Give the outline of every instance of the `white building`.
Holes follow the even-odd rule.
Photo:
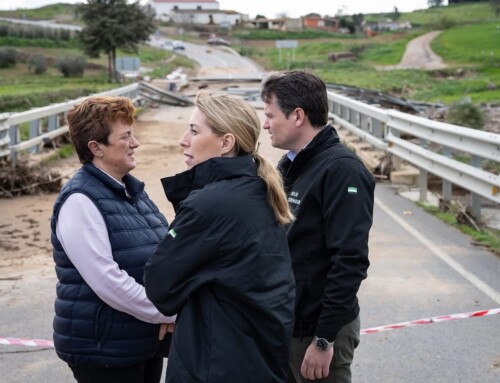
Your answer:
[[[220,8],[218,1],[212,0],[201,0],[197,1],[187,0],[150,0],[148,4],[150,6],[153,8],[156,14],[156,18],[162,20],[166,21],[170,21],[171,17],[171,13],[176,11],[183,10],[219,10]]]
[[[212,0],[188,1],[154,0],[150,0],[149,5],[155,10],[156,18],[164,21],[182,24],[209,24],[229,26],[239,25],[248,22],[249,16],[234,11],[226,10],[221,10],[218,1]]]

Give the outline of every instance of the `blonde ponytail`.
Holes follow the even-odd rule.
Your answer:
[[[295,218],[289,208],[285,192],[284,191],[281,177],[276,169],[264,158],[256,152],[252,155],[258,167],[258,175],[265,182],[267,189],[267,199],[273,210],[279,224],[283,225],[292,222]]]

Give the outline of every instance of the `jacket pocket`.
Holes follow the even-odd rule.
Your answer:
[[[111,333],[113,321],[114,314],[114,310],[110,307],[104,303],[101,303],[96,312],[94,334],[96,341],[96,349],[99,350],[102,348],[108,339]]]

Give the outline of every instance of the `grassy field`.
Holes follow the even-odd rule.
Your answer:
[[[86,59],[87,66],[83,77],[65,78],[56,67],[56,63],[59,58],[82,55],[81,51],[75,48],[55,47],[45,48],[43,43],[41,47],[38,40],[17,39],[15,40],[23,40],[23,44],[18,44],[13,47],[27,57],[41,52],[50,62],[47,72],[41,75],[36,75],[29,71],[26,61],[19,61],[15,67],[0,69],[0,113],[20,111],[53,103],[61,102],[110,89],[124,84],[108,82],[107,55],[96,59]],[[152,71],[148,73],[151,77],[163,77],[178,67],[193,68],[193,62],[182,56],[175,56],[172,52],[145,45],[141,45],[137,55],[120,51],[116,52],[118,57],[137,56],[141,59],[141,67]],[[70,47],[75,45],[70,43]]]
[[[421,26],[408,31],[383,33],[371,38],[347,35],[340,38],[332,34],[330,38],[320,38],[312,40],[308,38],[297,39],[299,46],[293,51],[284,49],[280,52],[269,39],[264,37],[265,32],[260,32],[261,41],[250,41],[241,46],[241,52],[249,56],[266,68],[276,70],[299,68],[308,68],[313,70],[327,82],[380,90],[398,96],[421,101],[452,103],[460,101],[464,97],[469,97],[474,103],[491,103],[498,104],[500,100],[500,19],[492,23],[493,13],[489,3],[471,4],[428,9],[401,15],[400,21],[407,20]],[[426,32],[443,17],[447,18],[449,27],[434,41],[432,46],[436,53],[442,56],[449,67],[443,70],[426,71],[416,70],[400,70],[382,71],[380,67],[398,64],[404,53],[407,43],[413,38]],[[355,52],[358,56],[356,60],[332,63],[328,58],[330,54],[340,52]],[[376,20],[381,15],[366,15],[367,20]]]
[[[20,9],[16,10],[0,11],[0,16],[10,18],[25,18],[35,20],[56,20],[69,23],[78,23],[75,19],[76,13],[77,5],[73,4],[57,3],[34,9]]]
[[[433,51],[442,56],[445,61],[453,63],[468,64],[479,64],[500,65],[500,19],[496,22],[456,26],[445,31],[433,41],[432,46]]]
[[[232,40],[234,48],[269,70],[300,68],[311,68],[327,82],[376,89],[412,100],[453,103],[467,95],[474,102],[500,103],[500,31],[498,27],[500,20],[492,22],[493,12],[488,2],[480,3],[428,9],[400,15],[400,20],[407,20],[422,27],[402,32],[387,32],[368,39],[361,35],[343,35],[317,31],[293,32],[253,30],[234,30],[228,38]],[[28,72],[25,64],[21,63],[14,69],[0,69],[0,111],[6,111],[3,101],[10,98],[9,106],[16,100],[26,100],[16,111],[31,105],[38,106],[42,99],[34,100],[34,96],[48,92],[50,99],[74,95],[77,89],[97,91],[118,85],[106,83],[107,58],[103,56],[99,59],[86,60],[98,69],[87,71],[83,79],[64,79],[53,66],[46,75],[36,76]],[[433,42],[433,49],[444,58],[450,68],[434,71],[406,70],[378,70],[384,66],[397,64],[403,56],[408,40],[426,32],[444,17],[448,20],[448,26],[455,25],[445,31]],[[176,57],[173,62],[171,52],[142,45],[139,54],[142,66],[151,67],[153,77],[162,77],[177,67],[191,68],[196,65],[185,57]],[[52,58],[79,53],[73,42],[61,42],[62,46],[52,46],[47,42],[19,39],[14,43],[0,40],[0,46],[10,46],[27,53],[41,53]],[[63,6],[58,4],[25,13],[26,17],[33,17],[32,12],[41,18],[57,18],[75,14],[75,6]],[[353,61],[330,62],[329,55],[341,52],[355,52],[358,58]],[[277,50],[274,45],[277,39],[297,39],[298,47],[293,51],[289,49]],[[387,15],[365,15],[367,21]],[[117,56],[130,56],[122,51]],[[187,32],[184,38],[192,39]],[[51,91],[56,85],[58,90]]]
[[[402,21],[409,21],[416,26],[433,26],[440,23],[443,18],[451,21],[456,24],[473,23],[479,23],[487,21],[492,21],[495,19],[493,11],[489,3],[485,1],[485,2],[473,4],[454,4],[443,7],[435,7],[427,9],[415,11],[410,13],[402,13],[400,19]]]

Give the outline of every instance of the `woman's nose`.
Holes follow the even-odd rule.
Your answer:
[[[185,132],[181,137],[179,143],[180,146],[184,148],[185,147],[189,146],[189,140],[187,138],[187,132]]]

